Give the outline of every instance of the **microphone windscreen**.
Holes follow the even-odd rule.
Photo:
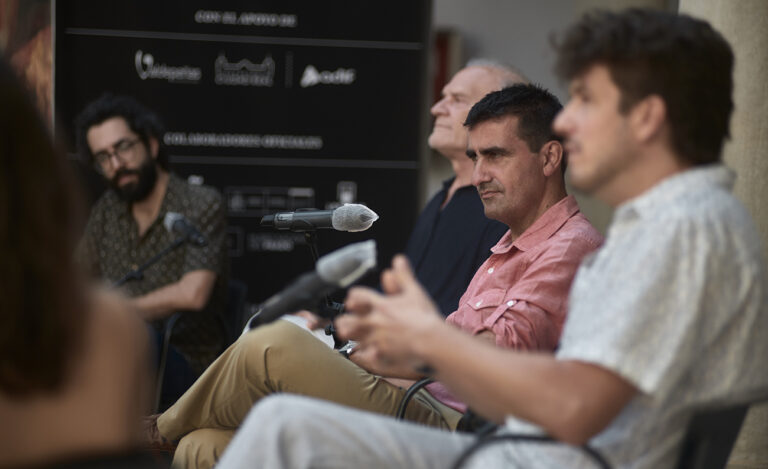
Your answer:
[[[316,271],[319,277],[329,283],[342,288],[346,287],[361,276],[368,270],[376,266],[376,244],[374,240],[369,240],[364,242],[354,243],[332,252],[318,259],[316,266]]]
[[[345,204],[333,211],[332,218],[332,225],[334,229],[340,231],[355,232],[367,230],[379,217],[376,213],[365,205],[357,204]]]
[[[166,229],[170,233],[174,233],[174,225],[177,221],[185,219],[182,214],[174,212],[167,212],[164,218],[163,223]]]

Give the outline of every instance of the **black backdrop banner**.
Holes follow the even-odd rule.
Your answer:
[[[55,54],[54,91],[55,133],[66,141],[74,142],[72,122],[83,106],[105,92],[132,95],[159,113],[166,125],[165,141],[173,170],[180,175],[219,188],[227,203],[232,276],[248,283],[250,301],[260,301],[280,289],[285,283],[314,265],[302,235],[263,229],[258,224],[263,215],[302,208],[330,209],[346,202],[365,203],[382,217],[364,233],[318,232],[320,254],[362,239],[377,239],[380,265],[387,265],[393,254],[403,249],[417,212],[419,155],[424,145],[423,122],[431,8],[430,0],[409,0],[397,2],[196,0],[109,2],[101,0],[72,0],[54,2]]]

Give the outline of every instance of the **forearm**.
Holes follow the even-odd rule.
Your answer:
[[[502,422],[507,415],[512,415],[540,426],[553,437],[572,443],[582,443],[606,426],[625,404],[635,391],[627,382],[618,383],[620,392],[614,393],[616,375],[592,365],[575,362],[553,360],[551,355],[530,352],[520,353],[500,349],[452,328],[435,328],[413,347],[413,354],[436,371],[434,376],[477,412],[497,422]]]
[[[415,279],[405,259],[398,255],[393,261],[393,268],[382,273],[382,284],[389,295],[384,296],[369,289],[358,288],[350,290],[345,304],[356,315],[344,315],[337,319],[337,330],[341,336],[357,340],[376,352],[378,361],[401,364],[418,371],[428,367],[435,371],[433,375],[469,406],[488,418],[500,422],[508,415],[516,416],[539,426],[554,437],[570,443],[582,443],[607,426],[636,393],[632,384],[610,370],[586,362],[559,361],[549,354],[502,349],[440,320],[434,305]]]
[[[133,305],[140,310],[143,318],[149,320],[163,318],[177,311],[191,310],[193,311],[200,310],[206,305],[211,293],[216,276],[213,272],[206,270],[199,270],[186,273],[179,281],[161,287],[146,294],[132,299]]]

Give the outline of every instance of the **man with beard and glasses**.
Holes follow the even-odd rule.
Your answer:
[[[227,261],[224,247],[225,217],[221,196],[212,188],[188,183],[169,171],[167,154],[162,143],[162,126],[158,117],[132,97],[107,95],[89,103],[76,120],[78,150],[84,158],[89,159],[111,187],[96,203],[91,212],[77,255],[90,273],[111,283],[118,281],[128,272],[143,264],[173,242],[179,235],[167,231],[163,223],[166,213],[179,212],[205,235],[208,245],[200,248],[186,243],[171,252],[143,273],[143,278],[126,282],[123,287],[142,317],[153,324],[158,338],[162,320],[177,312],[183,312],[174,328],[170,344],[187,360],[169,361],[165,388],[171,399],[181,393],[221,350],[223,337],[216,317],[225,302]]]

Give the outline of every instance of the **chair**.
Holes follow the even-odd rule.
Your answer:
[[[499,425],[486,420],[473,412],[471,409],[467,409],[456,427],[456,431],[460,431],[469,433],[473,433],[480,437],[491,434]],[[408,388],[399,405],[395,417],[398,420],[404,420],[405,412],[408,404],[416,393],[424,387],[434,381],[432,378],[426,377],[416,382]]]
[[[234,279],[230,279],[228,285],[226,308],[219,317],[220,324],[224,333],[225,342],[222,351],[234,342],[238,338],[241,333],[245,323],[246,317],[247,286],[244,282]]]
[[[222,347],[222,352],[237,339],[244,325],[247,294],[247,285],[241,281],[231,278],[228,283],[226,306],[217,318],[222,331],[223,342]],[[155,393],[155,413],[159,409],[161,404],[163,381],[166,369],[171,337],[175,326],[182,313],[175,313],[165,321],[162,332],[163,336],[162,340]]]
[[[732,450],[740,431],[744,419],[751,403],[743,403],[735,405],[702,410],[694,415],[688,425],[676,469],[721,469],[725,468]],[[457,469],[461,468],[472,455],[482,448],[492,444],[513,441],[531,441],[553,443],[559,443],[548,436],[514,435],[505,434],[493,436],[479,440],[465,451],[457,460],[453,467]],[[610,468],[607,462],[597,453],[588,446],[581,447],[603,468]],[[602,462],[598,461],[592,453],[596,453]]]
[[[460,455],[452,468],[459,469],[479,450],[491,444],[513,441],[523,441],[547,444],[555,444],[560,443],[548,436],[520,434],[490,435],[499,426],[484,419],[468,409],[459,423],[456,431],[465,431],[474,433],[478,436],[478,440]],[[427,377],[416,382],[408,388],[399,405],[395,416],[397,420],[403,420],[408,403],[419,390],[435,380]],[[601,469],[611,469],[610,465],[601,454],[587,445],[583,445],[579,448],[586,453]]]
[[[741,404],[728,407],[705,410],[695,414],[689,423],[679,460],[676,469],[721,469],[725,467],[750,404]]]
[[[430,383],[434,380],[431,378],[427,377],[420,380],[416,382],[408,388],[399,405],[397,412],[395,416],[397,420],[403,420],[407,406],[410,401],[415,394],[421,389]]]

